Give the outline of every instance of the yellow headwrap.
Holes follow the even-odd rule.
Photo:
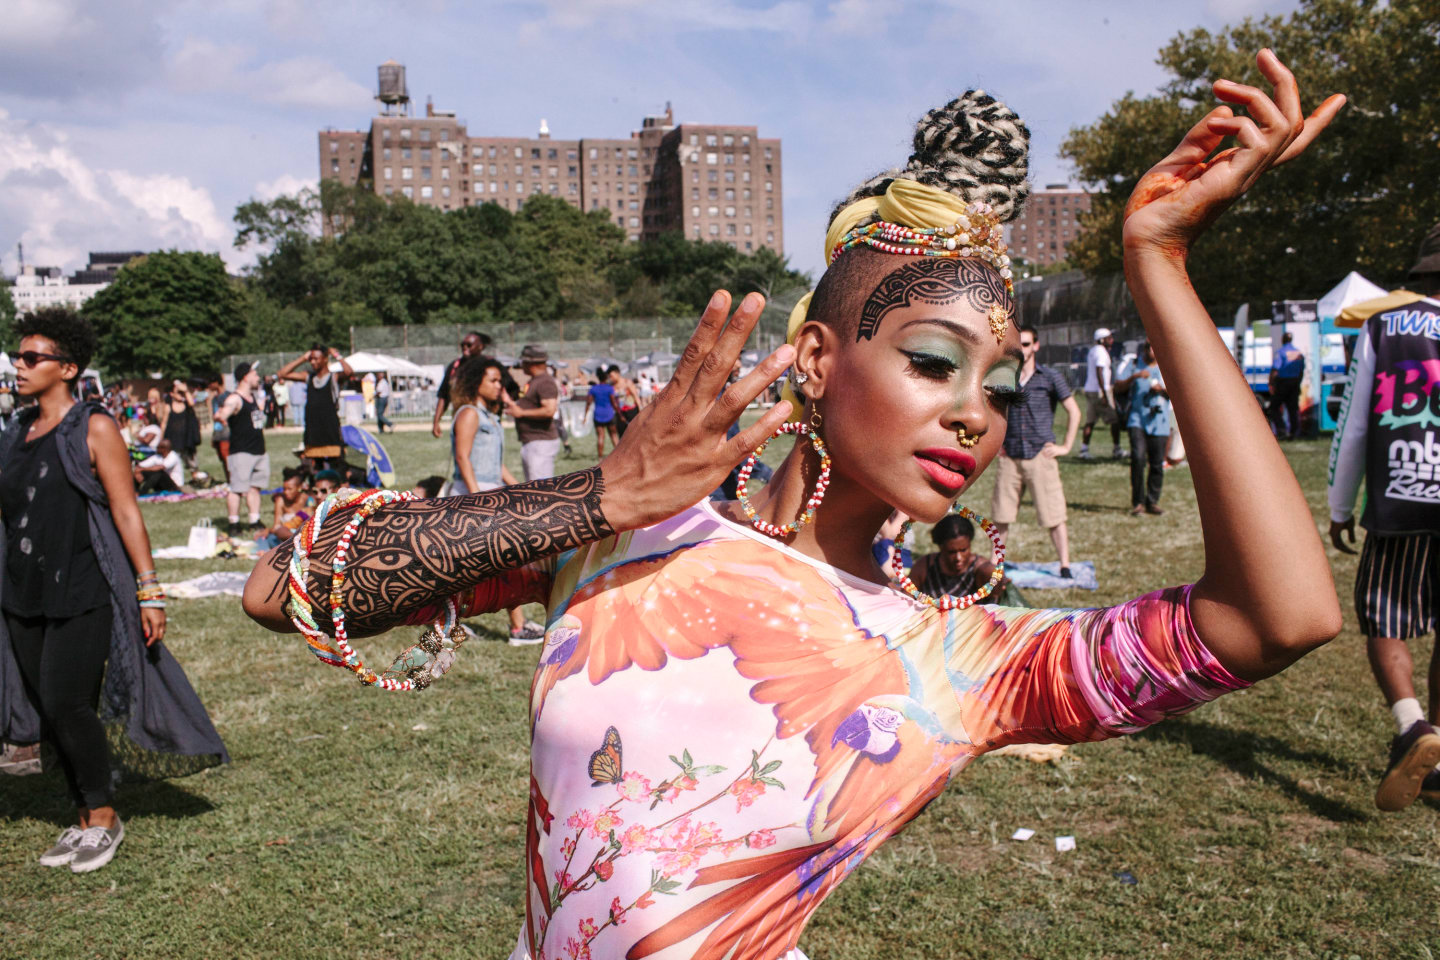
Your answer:
[[[864,198],[848,205],[837,214],[827,230],[823,255],[825,263],[829,262],[831,253],[844,237],[858,226],[876,220],[880,220],[912,228],[942,228],[955,223],[967,210],[967,202],[946,191],[911,180],[898,178],[891,181],[884,195]],[[787,342],[793,344],[800,328],[804,323],[813,294],[807,294],[799,300],[791,312],[787,328]],[[782,398],[791,401],[793,410],[791,420],[800,420],[804,400],[795,394],[788,379],[782,388]]]

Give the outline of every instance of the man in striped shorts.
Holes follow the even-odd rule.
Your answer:
[[[1362,477],[1368,490],[1360,522],[1367,532],[1356,575],[1355,600],[1360,630],[1366,635],[1370,666],[1397,724],[1387,768],[1377,789],[1376,802],[1380,810],[1399,811],[1422,795],[1440,801],[1440,733],[1431,723],[1440,720],[1440,647],[1432,648],[1428,679],[1428,722],[1416,695],[1409,639],[1432,635],[1437,627],[1437,599],[1440,595],[1440,300],[1424,299],[1371,317],[1358,337],[1347,387],[1330,453],[1329,492],[1331,542],[1342,552],[1354,553],[1343,537],[1354,543],[1353,507]],[[1412,272],[1410,287],[1434,295],[1440,288],[1440,264],[1431,272]],[[1430,259],[1440,261],[1439,226],[1426,240],[1436,244]]]

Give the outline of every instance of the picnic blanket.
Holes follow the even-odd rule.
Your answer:
[[[144,494],[138,497],[140,503],[145,504],[182,502],[197,499],[212,499],[224,497],[229,490],[223,484],[215,487],[200,489],[193,493],[179,493],[171,492]]]
[[[1068,579],[1059,576],[1060,563],[1012,562],[1006,560],[1004,571],[1014,585],[1026,589],[1076,589],[1097,590],[1098,586],[1093,561],[1073,562],[1069,565],[1074,578]]]
[[[165,589],[168,595],[173,598],[190,599],[215,596],[241,596],[249,573],[238,571],[220,571],[206,574],[173,584],[167,585]]]

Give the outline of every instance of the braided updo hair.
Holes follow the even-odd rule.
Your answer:
[[[1029,130],[1014,111],[982,90],[970,90],[943,106],[928,111],[916,125],[911,156],[903,169],[893,169],[871,178],[851,192],[831,213],[831,221],[844,207],[857,200],[883,194],[893,179],[908,179],[942,189],[968,202],[985,201],[1002,221],[1009,221],[1018,215],[1029,193],[1028,168]]]

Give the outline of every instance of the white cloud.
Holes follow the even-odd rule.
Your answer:
[[[363,110],[371,100],[371,92],[321,57],[301,56],[274,62],[255,62],[256,50],[239,43],[224,44],[197,37],[187,37],[171,62],[169,78],[172,86],[185,93],[210,92],[237,95],[254,101],[278,106],[331,111]]]
[[[21,122],[0,109],[0,249],[8,253],[23,241],[28,262],[74,269],[83,265],[90,250],[170,248],[218,252],[237,262],[242,258],[232,252],[230,226],[219,214],[210,192],[186,177],[171,173],[138,174],[127,170],[98,168],[87,164],[71,150],[64,136],[43,124]]]
[[[113,0],[103,3],[82,3],[77,0],[6,0],[0,14],[0,92],[47,100],[96,99],[114,100],[116,95],[142,85],[152,78],[162,54],[163,36],[159,20],[173,8],[172,0]]]
[[[318,187],[318,180],[314,178],[302,178],[286,173],[267,181],[256,182],[254,189],[253,198],[263,201],[269,201],[281,196],[292,196],[306,189],[313,190]]]

